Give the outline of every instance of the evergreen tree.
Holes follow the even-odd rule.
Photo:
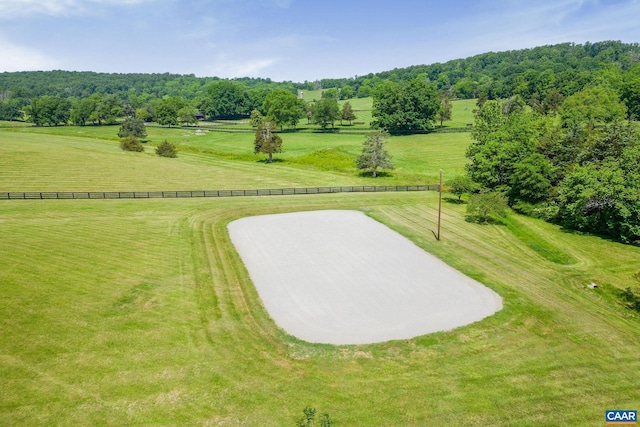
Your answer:
[[[263,115],[256,109],[255,109],[251,111],[250,118],[250,123],[253,128],[257,128],[259,126],[263,123],[264,119]]]
[[[381,131],[376,131],[367,134],[364,144],[362,154],[357,158],[356,163],[358,169],[372,172],[372,176],[375,178],[379,169],[393,169],[393,164],[391,160],[391,157],[385,149],[386,139],[389,135],[385,132]]]
[[[157,156],[172,158],[176,158],[177,156],[177,149],[175,145],[165,140],[160,144],[158,146],[155,151]]]
[[[120,138],[124,138],[128,136],[133,136],[137,138],[144,138],[147,136],[146,129],[144,123],[141,119],[132,118],[128,117],[123,123],[119,130],[118,135]]]
[[[354,113],[351,105],[349,102],[345,102],[343,105],[341,112],[341,121],[344,120],[348,121],[351,126],[352,122],[352,121],[356,119],[356,115]]]

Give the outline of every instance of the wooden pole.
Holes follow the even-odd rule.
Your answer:
[[[439,193],[439,200],[438,217],[437,236],[437,240],[440,241],[441,221],[442,200],[443,182],[443,172],[444,171],[440,170],[440,174]]]

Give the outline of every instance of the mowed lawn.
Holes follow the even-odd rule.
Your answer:
[[[14,129],[9,131],[0,131],[0,191],[135,191],[170,190],[206,190],[248,188],[278,188],[290,186],[363,185],[392,185],[425,184],[437,182],[439,169],[443,169],[448,177],[463,173],[466,160],[464,154],[471,137],[468,133],[435,134],[391,137],[386,148],[393,157],[395,169],[375,180],[360,174],[355,165],[355,160],[361,152],[365,137],[361,135],[306,133],[282,133],[283,152],[274,155],[276,164],[265,164],[266,155],[253,155],[253,133],[205,132],[201,134],[189,129],[150,128],[145,153],[133,153],[120,150],[118,140],[103,139],[117,133],[117,127],[67,127]],[[179,147],[178,159],[160,158],[154,155],[155,145],[167,139]]]
[[[511,426],[550,425],[603,426],[605,409],[638,409],[640,398],[640,321],[638,313],[625,308],[616,296],[617,290],[640,285],[634,275],[640,272],[640,248],[566,232],[543,222],[518,216],[518,220],[551,245],[571,255],[575,262],[564,266],[545,260],[502,226],[472,224],[464,220],[466,206],[445,198],[441,242],[432,237],[436,226],[437,192],[349,194],[212,199],[132,200],[0,201],[0,361],[0,425],[196,425],[293,426],[307,404],[329,414],[338,426],[502,425]],[[226,224],[243,216],[317,209],[358,209],[405,235],[415,243],[503,295],[504,309],[487,320],[452,331],[374,345],[335,346],[304,343],[285,334],[269,319],[227,234]],[[60,188],[112,188],[127,184],[160,188],[167,182],[183,189],[219,184],[216,188],[269,184],[291,186],[314,182],[372,182],[351,173],[319,169],[312,165],[235,160],[202,152],[181,155],[178,159],[160,159],[148,154],[122,153],[108,141],[0,131],[0,190],[18,183],[11,189]],[[425,142],[406,137],[392,140],[389,145],[402,158],[402,149]],[[406,176],[419,175],[417,163],[405,156]],[[430,170],[421,176],[436,176],[438,165],[424,162]],[[593,291],[585,286],[593,281],[601,286]]]

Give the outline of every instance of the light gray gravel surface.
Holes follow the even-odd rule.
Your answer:
[[[231,238],[247,268],[265,307],[278,325],[291,335],[310,342],[337,344],[362,344],[410,338],[438,331],[448,330],[475,322],[493,314],[502,308],[502,298],[490,289],[457,271],[394,231],[358,211],[327,210],[248,217],[233,221],[228,227]]]

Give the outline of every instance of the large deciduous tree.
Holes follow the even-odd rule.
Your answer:
[[[26,106],[25,110],[28,120],[37,126],[41,126],[45,125],[54,126],[67,124],[69,120],[72,105],[68,99],[52,96],[42,96],[42,97],[32,99],[30,105]]]
[[[273,153],[280,153],[282,150],[282,140],[280,136],[275,133],[276,125],[272,120],[266,119],[257,128],[255,135],[254,146],[254,154],[263,153],[268,154],[268,163],[273,163]]]
[[[184,102],[181,98],[175,97],[170,97],[161,100],[158,104],[156,108],[156,120],[160,125],[175,126],[178,124],[178,118],[179,112],[184,106]]]
[[[334,122],[340,118],[340,111],[337,100],[333,98],[322,98],[316,102],[312,108],[313,119],[314,123],[319,124],[325,130],[330,123],[332,127],[334,127]]]
[[[95,112],[97,105],[95,99],[88,97],[90,98],[83,98],[78,100],[74,103],[72,108],[70,117],[72,122],[77,125],[83,126],[87,124],[92,118]]]
[[[378,170],[385,169],[393,169],[393,164],[391,160],[391,157],[385,148],[387,133],[382,131],[376,131],[367,134],[363,147],[362,153],[356,160],[356,165],[358,169],[371,172],[373,177],[377,177]]]
[[[354,88],[350,85],[344,85],[340,90],[340,99],[343,100],[354,98],[355,94],[355,92]]]
[[[626,75],[622,90],[622,98],[626,105],[628,110],[628,116],[634,120],[640,120],[640,64],[635,64]]]
[[[4,101],[0,99],[0,120],[4,120],[11,121],[22,118],[22,112],[18,100],[11,99]]]
[[[475,121],[472,133],[473,142],[469,145],[466,155],[471,161],[466,167],[471,178],[483,188],[511,194],[518,194],[522,191],[527,192],[523,187],[526,183],[512,178],[517,169],[520,177],[528,176],[527,185],[531,185],[533,179],[538,178],[545,181],[551,179],[549,175],[552,171],[551,166],[547,160],[534,156],[540,140],[547,130],[547,123],[542,116],[524,111],[506,113],[503,102],[495,101],[487,101],[475,114]],[[524,164],[517,167],[524,159],[528,159]],[[539,183],[541,187],[546,183]]]
[[[379,128],[384,129],[393,134],[412,133],[432,130],[433,122],[440,107],[440,101],[435,86],[421,79],[417,78],[407,83],[395,83],[388,81],[383,83],[376,89],[374,94],[372,116],[374,117],[373,126]]]
[[[97,121],[99,125],[106,124],[115,124],[117,118],[123,114],[123,103],[121,99],[115,95],[108,95],[96,94],[91,96],[96,103],[96,107],[91,117],[93,121]]]
[[[584,149],[592,154],[581,156],[581,161],[570,169],[558,187],[557,203],[559,208],[558,219],[564,225],[570,228],[602,234],[627,242],[640,239],[640,138],[634,126],[614,123],[603,128],[595,138],[596,142],[586,145]]]
[[[186,125],[184,124],[192,125],[197,123],[197,117],[198,112],[196,108],[190,106],[186,106],[179,109],[178,114],[178,120],[181,124]]]
[[[640,168],[638,160],[640,156],[640,146],[627,149],[625,155],[627,159],[620,162],[610,158],[601,164],[589,164],[585,166],[577,166],[572,172],[568,174],[559,187],[558,205],[559,209],[558,217],[561,223],[569,228],[611,236],[624,242],[631,242],[640,239]]]
[[[322,98],[328,98],[338,100],[339,96],[339,92],[337,88],[328,88],[322,92]]]
[[[248,105],[250,100],[243,87],[236,83],[224,80],[219,82],[213,83],[207,90],[207,95],[202,99],[198,108],[202,111],[209,117],[213,119],[235,119],[249,113]]]
[[[560,109],[560,113],[563,123],[585,123],[589,127],[593,127],[598,124],[608,123],[625,118],[627,110],[625,104],[621,102],[617,93],[612,89],[600,86],[596,86],[587,88],[565,99]]]
[[[510,176],[510,191],[509,195],[512,200],[519,200],[534,204],[549,199],[553,185],[553,181],[556,173],[555,169],[549,160],[541,154],[533,152],[515,164]]]
[[[135,117],[145,122],[149,122],[153,121],[153,116],[149,108],[140,107],[142,108],[138,108],[135,112]],[[153,110],[155,111],[155,107]]]
[[[480,193],[472,194],[467,205],[467,219],[476,222],[483,223],[496,222],[500,223],[502,218],[506,216],[508,209],[507,199],[502,192],[481,192]]]
[[[274,121],[276,125],[282,129],[285,124],[295,128],[298,122],[303,116],[305,111],[303,101],[291,92],[283,89],[277,89],[267,95],[263,104],[263,109],[268,117]]]

